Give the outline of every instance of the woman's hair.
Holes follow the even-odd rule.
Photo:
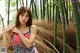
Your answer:
[[[22,8],[21,6],[17,13],[16,18],[15,26],[18,27],[20,27],[19,15],[21,14],[25,14],[23,13],[28,12],[29,18],[28,23],[27,21],[26,26],[31,26],[32,24],[32,15],[31,10],[27,7],[22,6]]]

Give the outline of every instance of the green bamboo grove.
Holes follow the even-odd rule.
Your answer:
[[[14,0],[16,1],[12,0],[5,0],[6,2],[6,9],[7,19],[7,23],[9,26],[12,22],[13,23],[14,18],[11,22],[10,19],[10,13],[14,13],[14,16],[20,6],[29,6],[29,8],[30,8],[32,12],[33,20],[35,19],[38,20],[44,20],[46,23],[46,21],[54,23],[54,29],[53,34],[54,38],[52,39],[54,40],[53,43],[55,44],[53,44],[55,47],[55,49],[57,45],[56,44],[57,29],[57,25],[63,26],[62,27],[62,31],[63,35],[62,33],[63,37],[63,53],[67,53],[66,50],[66,26],[69,26],[70,24],[74,24],[76,37],[76,41],[77,45],[76,44],[77,48],[77,53],[80,53],[80,1],[78,0],[30,0],[30,2],[27,1],[29,0]],[[12,10],[11,7],[14,7]]]

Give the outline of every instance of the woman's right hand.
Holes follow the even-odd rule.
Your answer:
[[[7,35],[7,36],[11,36],[13,34],[12,31],[14,27],[13,27],[7,26],[9,27],[3,28],[3,34],[8,34]],[[6,35],[4,35],[4,36],[5,36]]]
[[[8,33],[13,32],[11,31],[15,28],[13,27],[8,26],[8,27],[4,29],[4,32],[10,32]]]

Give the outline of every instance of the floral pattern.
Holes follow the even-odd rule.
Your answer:
[[[21,43],[16,45],[16,46],[13,45],[14,50],[13,53],[35,53],[35,51],[34,47],[29,48],[25,48],[21,40]],[[13,40],[14,41],[17,43],[14,37]]]

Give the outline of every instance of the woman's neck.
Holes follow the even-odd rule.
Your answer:
[[[29,27],[25,25],[21,25],[19,29],[23,34],[24,34],[29,31]]]
[[[20,28],[26,28],[26,25],[21,25]]]

